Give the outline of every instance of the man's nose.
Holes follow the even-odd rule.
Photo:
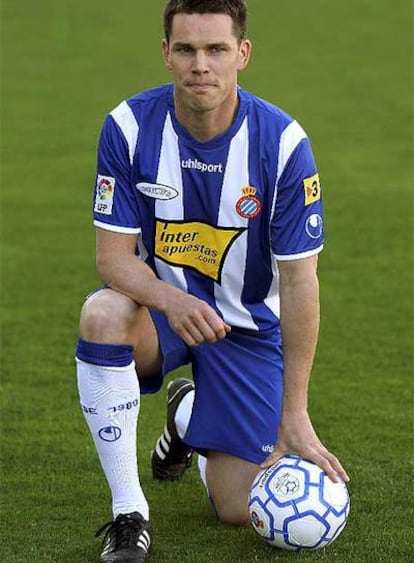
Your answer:
[[[202,50],[198,50],[200,51],[196,51],[194,58],[193,65],[193,72],[199,73],[203,73],[208,72],[208,59],[207,54]]]

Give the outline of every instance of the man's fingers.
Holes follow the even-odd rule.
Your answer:
[[[171,326],[176,333],[190,346],[196,346],[205,342],[214,343],[223,338],[230,332],[231,328],[217,313],[209,304],[193,296],[187,294],[183,295],[179,294],[180,299],[171,302],[167,315]]]
[[[191,333],[184,328],[182,328],[178,331],[177,329],[177,333],[184,341],[189,347],[193,347],[197,345],[198,344],[194,338]]]
[[[286,454],[278,448],[274,448],[276,449],[260,464],[260,468],[262,469],[266,469],[275,463]]]
[[[216,313],[209,309],[205,311],[200,311],[193,315],[187,322],[185,326],[186,330],[191,333],[198,344],[205,342],[214,343],[223,338],[224,338],[230,329]]]
[[[350,479],[348,475],[336,456],[332,454],[328,451],[326,456],[332,468],[341,479],[345,482],[349,482]]]
[[[219,319],[213,323],[209,323],[207,319],[202,318],[197,322],[197,327],[203,335],[205,341],[210,343],[214,343],[218,340],[225,337],[226,333],[223,322]]]
[[[219,327],[215,330],[202,318],[197,320],[197,322],[192,321],[188,321],[179,328],[177,332],[186,343],[188,345],[192,347],[199,345],[205,342],[214,343],[218,340],[226,336],[227,332],[223,326]]]
[[[328,458],[320,453],[315,453],[309,460],[312,461],[322,469],[332,481],[336,483],[339,482],[339,478],[338,474],[331,463]]]
[[[260,464],[260,468],[262,469],[266,469],[272,465],[273,465],[273,458],[270,456],[268,456],[265,460],[265,461]]]
[[[344,483],[349,481],[349,478],[336,456],[332,454],[327,450],[324,447],[323,450],[315,450],[314,452],[310,452],[305,458],[313,462],[321,468],[334,483],[336,483],[343,479]]]
[[[216,342],[216,337],[214,331],[209,326],[204,319],[198,319],[197,322],[191,321],[187,321],[184,326],[188,333],[190,333],[197,345],[206,341],[211,342]]]
[[[207,340],[210,342],[214,342],[225,337],[227,333],[231,332],[231,327],[222,320],[213,310],[209,309],[204,315],[203,320],[214,334],[214,340]]]
[[[327,450],[319,451],[315,450],[311,451],[307,450],[306,455],[296,451],[289,452],[276,448],[260,465],[260,469],[266,469],[277,462],[285,455],[291,453],[295,455],[299,455],[305,459],[313,462],[321,468],[333,482],[337,483],[340,479],[345,482],[350,481],[349,477],[337,458]]]

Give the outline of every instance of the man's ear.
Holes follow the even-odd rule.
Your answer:
[[[245,69],[249,63],[252,50],[252,44],[250,40],[246,39],[242,40],[240,45],[239,52],[239,63],[238,70],[240,71]]]
[[[169,45],[168,41],[164,38],[162,41],[162,50],[164,62],[168,70],[171,70],[170,53]]]

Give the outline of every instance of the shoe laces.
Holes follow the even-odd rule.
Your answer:
[[[98,537],[104,534],[103,541],[104,545],[109,537],[114,543],[114,549],[118,549],[128,547],[133,540],[135,535],[139,533],[142,529],[142,521],[126,515],[119,515],[115,520],[111,520],[98,529],[94,537]]]

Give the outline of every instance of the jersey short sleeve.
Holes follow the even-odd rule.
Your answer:
[[[98,146],[97,178],[94,193],[94,205],[93,210],[95,226],[108,230],[128,234],[139,234],[141,224],[138,203],[131,180],[131,161],[133,157],[130,140],[116,120],[111,113],[106,119],[103,125]],[[130,115],[126,116],[131,119]]]
[[[290,260],[302,258],[318,253],[323,247],[324,238],[323,219],[323,210],[319,177],[309,141],[301,128],[302,135],[288,157],[277,183],[276,200],[271,226],[271,238],[272,250],[278,260]]]

